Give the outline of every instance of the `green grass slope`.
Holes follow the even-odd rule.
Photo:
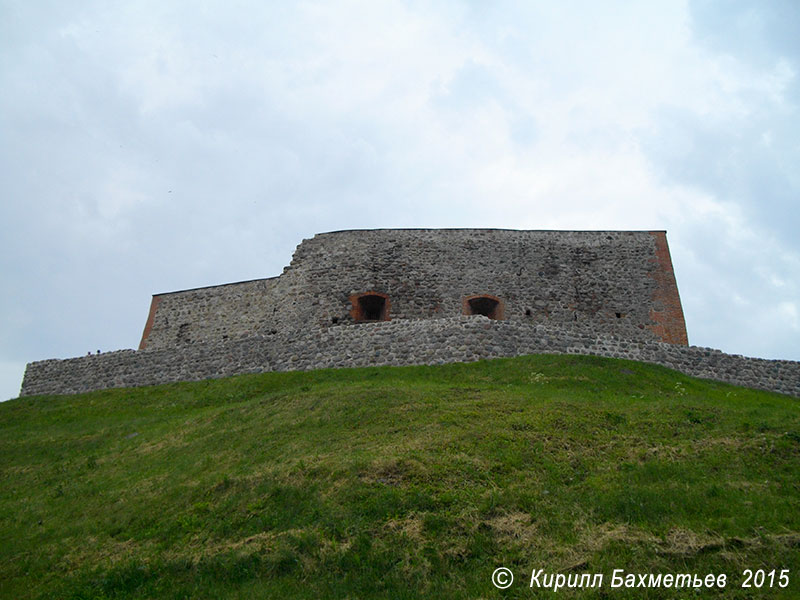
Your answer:
[[[377,368],[238,376],[231,379],[8,401],[0,406],[0,598],[585,598],[800,598],[800,400],[693,379],[663,368],[628,361],[572,356],[534,356],[431,367]],[[726,574],[726,589],[611,589],[614,568],[630,573]],[[569,574],[604,573],[603,588],[551,591],[528,588],[532,569]],[[744,569],[789,570],[789,587],[780,589],[776,572],[773,587],[741,588]],[[512,570],[517,580],[503,592],[490,583],[493,571],[502,565]]]

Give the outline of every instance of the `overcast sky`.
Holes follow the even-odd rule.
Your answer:
[[[530,229],[666,229],[691,343],[757,357],[800,359],[800,114],[800,4],[796,0],[654,1],[407,1],[319,2],[0,0],[0,275],[0,399],[17,396],[26,362],[138,346],[152,293],[278,275],[301,239],[330,230],[389,227],[488,227]]]

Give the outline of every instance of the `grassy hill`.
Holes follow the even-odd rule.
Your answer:
[[[800,598],[800,400],[690,378],[663,368],[620,360],[564,356],[535,356],[432,367],[378,368],[239,376],[231,379],[8,401],[0,405],[0,598],[585,598]],[[633,573],[727,574],[725,590],[611,589],[612,569]],[[603,588],[553,592],[527,588],[532,569],[569,574],[604,573]],[[769,587],[742,589],[743,570],[789,569],[789,588]],[[517,580],[502,592],[491,584],[492,572],[502,565],[512,570]]]

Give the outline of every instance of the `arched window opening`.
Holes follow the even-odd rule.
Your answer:
[[[467,315],[482,315],[492,319],[498,320],[503,318],[504,308],[502,300],[497,297],[489,295],[476,295],[465,298],[463,304],[463,313]]]
[[[390,320],[389,315],[390,303],[388,295],[376,292],[369,292],[355,295],[350,298],[351,304],[351,315],[356,322],[375,321],[386,321]]]

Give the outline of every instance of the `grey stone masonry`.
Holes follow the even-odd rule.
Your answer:
[[[448,318],[466,313],[468,298],[479,295],[491,296],[501,304],[497,318],[524,323],[584,328],[587,332],[644,340],[687,344],[685,326],[664,232],[634,231],[528,231],[485,229],[387,229],[323,233],[300,243],[289,265],[279,277],[155,295],[140,348],[167,348],[225,341],[298,329],[323,328],[339,324],[354,324],[360,319],[354,298],[371,292],[387,300],[379,318],[387,320],[418,320]]]
[[[120,351],[63,360],[47,360],[30,363],[26,369],[21,395],[66,394],[95,390],[217,378],[245,373],[384,365],[438,364],[541,353],[582,354],[630,359],[663,365],[689,375],[800,397],[800,362],[758,359],[726,354],[716,350],[590,333],[580,328],[554,327],[517,320],[500,321],[481,316],[457,316],[430,320],[398,320],[321,328],[300,328],[213,342],[198,342],[187,346]]]

